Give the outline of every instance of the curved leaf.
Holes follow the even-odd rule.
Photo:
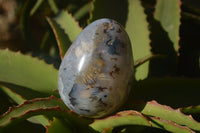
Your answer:
[[[45,62],[32,57],[25,55],[20,54],[22,53],[16,52],[18,53],[12,52],[10,51],[6,49],[7,50],[0,50],[0,61],[1,59],[0,68],[0,81],[14,84],[26,87],[34,90],[37,91],[50,94],[58,94],[54,92],[53,91],[57,89],[57,76],[58,71],[51,65],[46,64]]]
[[[175,50],[178,51],[179,43],[179,33],[180,19],[181,1],[179,0],[158,0],[155,9],[155,19],[159,21],[166,32],[167,32],[170,39],[173,42]]]
[[[5,93],[18,104],[21,104],[21,102],[14,98],[12,94],[9,93],[11,93],[18,95],[23,99],[26,100],[30,100],[36,98],[42,98],[50,96],[48,95],[50,94],[43,93],[36,91],[33,90],[25,87],[15,85],[7,83],[2,83],[2,86],[0,83],[0,87],[2,87],[3,88]]]
[[[103,18],[108,18],[113,19],[117,21],[124,26],[125,26],[126,21],[127,17],[128,7],[127,9],[128,5],[128,4],[127,0],[94,0],[93,3],[92,11],[90,15],[90,19],[89,21],[90,23],[98,19]]]
[[[72,127],[70,127],[69,123],[68,123],[65,121],[54,117],[53,120],[52,122],[51,120],[51,125],[49,126],[47,126],[46,133],[56,133],[54,132],[63,133],[73,133],[73,131]]]
[[[44,109],[56,106],[58,106],[58,105],[63,108],[66,108],[64,104],[59,100],[53,97],[49,97],[51,98],[38,99],[30,101],[26,101],[20,105],[16,107],[10,108],[6,113],[1,116],[0,117],[1,124],[0,125],[0,132],[4,131],[5,130],[10,126],[15,125],[20,121],[25,120],[25,119],[30,117],[29,115],[27,118],[26,114],[28,112],[34,112],[34,110],[37,110],[36,113],[39,109],[43,108]],[[44,117],[40,115],[37,113],[39,115],[32,117],[31,122],[34,118],[35,119],[43,124],[44,126],[49,125],[49,124],[48,120]],[[50,100],[49,101],[49,102],[46,101]],[[24,117],[25,115],[26,117]],[[17,119],[18,118],[20,119]]]
[[[128,9],[129,9],[127,20],[125,27],[126,30],[130,38],[132,45],[133,56],[135,61],[139,60],[150,55],[151,55],[150,49],[150,42],[149,35],[150,33],[148,29],[148,24],[146,20],[146,15],[145,15],[143,7],[141,5],[140,0],[129,0],[129,5]],[[149,61],[145,63],[137,68],[136,71],[135,76],[137,80],[143,79],[147,78],[148,74],[149,65]]]
[[[65,34],[63,29],[57,24],[55,20],[52,19],[47,17],[48,18],[46,18],[53,31],[58,45],[59,51],[59,52],[61,59],[64,57],[65,53],[71,44],[72,43],[67,35]]]
[[[77,11],[75,12],[73,16],[76,20],[80,20],[82,18],[88,13],[90,13],[88,12],[92,9],[92,5],[91,2],[86,4]]]
[[[66,11],[61,11],[55,16],[57,17],[53,18],[60,26],[60,27],[66,32],[64,33],[68,35],[70,40],[73,42],[81,31],[82,31],[82,29],[73,17],[73,16]]]
[[[30,12],[30,16],[34,15],[35,13],[39,8],[45,0],[37,0],[37,1],[33,7]]]
[[[0,86],[0,88],[3,92],[4,90],[4,94],[5,93],[14,101],[19,104],[20,104],[26,100],[21,96],[15,92],[8,88],[3,86]]]
[[[15,107],[11,108],[5,113],[1,116],[0,117],[0,132],[3,132],[22,121],[33,116],[39,115],[43,115],[49,117],[47,118],[58,117],[63,119],[67,119],[71,122],[69,123],[73,123],[75,128],[79,131],[85,131],[92,132],[92,128],[91,130],[89,126],[88,128],[88,124],[91,123],[91,120],[81,118],[80,116],[76,115],[70,111],[68,109],[64,103],[59,99],[52,96],[48,98],[39,98],[24,102],[24,103]]]
[[[186,115],[182,113],[180,109],[175,110],[168,106],[158,104],[156,101],[150,101],[152,102],[148,102],[145,106],[141,112],[146,115],[155,116],[160,118],[164,120],[169,120],[174,122],[180,125],[183,125],[188,127],[192,129],[200,131],[200,123],[196,121],[190,116],[186,116]]]
[[[59,106],[61,109],[68,110],[68,109],[64,103],[59,99],[56,98],[52,96],[48,98],[40,98],[28,101],[26,101],[23,103],[15,107],[10,108],[9,110],[0,117],[0,127],[11,123],[11,125],[13,120],[14,122],[16,118],[24,115],[28,112],[30,111],[31,112],[35,110],[41,109],[45,109],[53,107],[55,107]]]
[[[199,122],[200,122],[200,105],[196,106],[192,106],[185,108],[180,108],[181,112],[185,113],[184,114],[190,115],[194,116],[192,117]]]
[[[55,14],[60,10],[58,8],[55,1],[53,0],[47,0],[50,6],[50,7]]]
[[[186,114],[200,114],[200,105],[198,106],[192,106],[185,108],[180,108],[181,112],[182,112]]]
[[[5,93],[14,101],[18,104],[20,104],[26,101],[27,99],[25,98],[28,98],[29,99],[34,97],[35,98],[38,96],[42,96],[36,92],[35,92],[31,90],[29,90],[26,88],[21,87],[17,86],[7,85],[8,86],[12,88],[12,89],[9,88],[5,86],[0,86],[0,90],[1,88],[4,92]],[[44,126],[48,125],[50,124],[48,119],[41,115],[37,115],[39,116],[35,116],[29,119],[29,121],[36,123],[39,123],[43,125]],[[17,93],[18,92],[17,88],[18,89],[20,90],[20,93]],[[21,91],[24,94],[22,95],[21,96]],[[17,89],[17,92],[16,91]]]
[[[36,44],[35,46],[36,42],[33,38],[31,34],[30,23],[29,19],[30,17],[31,10],[32,10],[36,2],[36,1],[31,0],[27,0],[26,2],[25,0],[25,3],[22,8],[22,12],[20,13],[23,13],[19,16],[21,16],[20,19],[20,26],[22,33],[22,34],[24,38],[26,43],[27,43],[28,47],[35,50],[37,45]]]
[[[97,131],[101,132],[110,127],[115,127],[129,125],[140,125],[150,127],[154,127],[164,129],[173,132],[182,132],[188,133],[193,131],[189,129],[189,128],[178,125],[170,121],[163,120],[159,118],[155,117],[146,117],[141,114],[141,113],[134,111],[123,111],[118,113],[114,116],[111,116],[103,119],[95,120],[96,121],[89,125]]]
[[[60,52],[61,57],[62,59],[64,55],[68,48],[71,44],[76,38],[81,31],[82,30],[79,26],[75,20],[72,16],[71,14],[70,14],[66,11],[60,11],[55,18],[51,19],[52,18],[47,18],[48,21],[55,35],[58,45]]]

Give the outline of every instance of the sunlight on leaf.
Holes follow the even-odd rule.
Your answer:
[[[132,44],[132,48],[134,60],[135,61],[139,60],[150,55],[151,55],[150,49],[150,42],[149,35],[150,33],[148,29],[148,24],[146,18],[146,14],[145,16],[144,10],[139,0],[129,0],[129,9],[128,16],[125,28],[130,38]],[[137,68],[136,71],[135,76],[137,80],[141,80],[147,78],[148,74],[149,66],[149,61],[147,61],[147,62]]]
[[[173,42],[175,50],[178,51],[179,45],[179,35],[180,17],[180,10],[181,1],[179,0],[158,0],[155,9],[155,19],[159,21],[161,21],[160,22],[164,29],[168,34],[171,41]]]
[[[0,50],[0,61],[1,59],[0,68],[0,81],[1,81],[18,85],[26,87],[34,90],[37,91],[49,94],[55,94],[54,90],[57,90],[57,83],[58,71],[51,65],[47,64],[43,61],[36,58],[34,58],[28,55],[24,55],[19,52],[12,52],[8,50]]]

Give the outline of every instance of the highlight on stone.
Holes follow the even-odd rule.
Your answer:
[[[76,113],[85,117],[98,118],[103,117],[112,113],[118,109],[126,100],[128,96],[130,89],[130,81],[133,74],[133,61],[131,44],[128,36],[126,32],[122,26],[117,22],[111,19],[100,19],[95,21],[89,25],[81,32],[77,38],[73,43],[66,53],[62,61],[61,65],[59,69],[59,75],[58,86],[60,95],[65,104],[72,110]]]

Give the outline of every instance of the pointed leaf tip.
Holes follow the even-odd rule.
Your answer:
[[[37,91],[49,94],[56,94],[52,91],[56,89],[57,89],[57,75],[58,71],[53,67],[52,66],[45,63],[45,62],[29,56],[7,50],[0,50],[0,59],[1,61],[0,66],[0,70],[4,70],[0,72],[0,81],[10,83],[21,86],[29,88],[34,90]]]
[[[179,48],[179,27],[181,23],[180,21],[181,15],[180,16],[181,10],[181,1],[179,0],[158,0],[155,9],[155,19],[159,21],[164,29],[168,34],[169,38],[173,43],[174,47],[174,48],[177,52]]]
[[[145,106],[141,112],[146,115],[148,115],[158,117],[164,120],[167,120],[172,121],[180,125],[183,125],[195,130],[200,131],[200,123],[195,120],[190,116],[188,116],[182,113],[180,109],[174,109],[169,106],[159,104],[159,103],[153,100],[154,101],[147,102]]]
[[[144,9],[142,6],[140,1],[138,0],[128,0],[129,4],[128,10],[129,8],[129,10],[126,23],[125,28],[128,34],[132,44],[132,48],[134,60],[135,61],[139,60],[150,55],[151,55],[151,53],[150,49],[151,49],[150,45],[150,41],[149,37],[150,33],[148,29],[148,24],[146,19],[147,17],[145,13],[144,14]],[[136,80],[141,80],[147,78],[149,69],[149,61],[148,61],[136,68],[136,70],[135,74]]]
[[[73,16],[66,11],[61,11],[59,12],[58,12],[57,16],[53,18],[48,18],[47,16],[47,20],[51,27],[53,31],[58,44],[59,49],[60,53],[61,59],[64,57],[65,53],[69,47],[76,38],[78,35],[82,30],[82,29],[73,17]]]

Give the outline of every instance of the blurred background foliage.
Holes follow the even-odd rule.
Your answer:
[[[55,38],[51,30],[49,28],[45,16],[54,17],[58,11],[63,9],[66,10],[73,15],[73,16],[79,23],[81,27],[86,27],[90,15],[91,9],[91,0],[66,0],[68,1],[60,0],[46,0],[48,1],[42,0],[35,1],[29,0],[22,0],[18,1],[14,0],[2,0],[0,4],[0,49],[8,48],[15,51],[22,51],[23,53],[32,52],[33,56],[39,56],[43,58],[48,56],[47,62],[55,64],[57,68],[60,61],[58,54],[58,50]],[[199,64],[199,51],[200,47],[199,43],[200,27],[200,2],[197,0],[182,0],[181,9],[181,16],[179,52],[177,70],[170,70],[170,66],[163,65],[163,71],[158,68],[153,68],[149,76],[159,76],[174,75],[190,77],[199,77],[200,73]],[[156,1],[154,0],[141,0],[146,13],[147,14],[153,13]],[[117,8],[123,6],[117,3],[114,3]],[[153,64],[158,61],[152,61],[151,65],[155,65]],[[153,47],[152,51],[154,52],[154,45]],[[150,17],[147,18],[151,21]],[[165,70],[169,70],[167,71],[163,72]]]
[[[158,20],[160,19],[159,12],[162,8],[155,9],[156,3],[160,0],[141,0],[142,8],[134,8],[134,4],[139,4],[134,0],[68,0],[4,0],[0,0],[0,49],[8,49],[17,53],[13,53],[8,51],[1,51],[0,56],[1,62],[9,64],[12,60],[11,66],[4,66],[0,64],[0,69],[2,66],[8,70],[12,70],[12,65],[21,67],[18,63],[26,62],[31,68],[17,68],[18,71],[8,73],[9,79],[0,79],[1,83],[0,96],[1,105],[0,110],[1,114],[7,111],[10,106],[16,106],[24,101],[42,97],[43,98],[52,95],[59,97],[58,93],[53,89],[57,89],[57,70],[61,62],[60,48],[57,44],[58,39],[56,39],[54,30],[59,27],[53,24],[53,20],[58,21],[60,16],[63,12],[61,10],[68,11],[67,15],[77,21],[80,27],[77,27],[77,33],[91,22],[102,17],[109,17],[118,21],[124,26],[131,27],[138,27],[131,24],[133,21],[139,23],[142,17],[146,20],[144,24],[146,28],[148,38],[145,41],[150,45],[141,50],[135,49],[135,57],[139,58],[137,54],[141,54],[145,58],[151,53],[158,55],[164,55],[164,57],[152,58],[149,62],[149,68],[147,72],[141,71],[148,75],[142,75],[142,78],[137,79],[137,83],[133,85],[133,92],[131,95],[136,100],[140,100],[144,101],[146,105],[154,105],[154,102],[147,103],[147,101],[153,100],[157,100],[159,103],[169,105],[174,108],[186,107],[193,105],[199,105],[200,76],[200,0],[183,0],[179,1],[180,11],[180,15],[177,16],[178,20],[178,33],[170,38],[164,26]],[[50,123],[42,117],[36,118],[42,121],[42,126],[37,123],[33,124],[33,119],[24,121],[20,126],[14,126],[10,131],[28,132],[31,127],[32,132],[47,132],[44,127]],[[196,120],[200,121],[200,117],[199,106],[194,107],[182,108],[180,110],[186,114],[191,114]],[[66,121],[55,118],[55,117],[51,119],[51,125],[57,125],[63,128],[63,124],[70,126],[62,130],[73,132],[75,128]],[[144,128],[144,124],[136,127],[126,126],[127,132],[132,132],[134,128],[144,132],[164,132],[164,130],[153,128]],[[146,111],[143,105],[137,106],[127,103],[124,108],[129,109],[134,109],[150,116],[154,113]],[[61,106],[63,104],[51,97],[46,103],[45,99],[40,100],[51,107],[55,107],[55,103]],[[123,132],[124,127],[123,123],[116,128],[108,128],[104,132]],[[44,64],[37,60],[25,55],[29,55],[42,59],[49,64],[53,64],[56,69],[49,67],[50,65]],[[128,20],[130,16],[126,15],[131,11],[139,11],[132,15],[137,15],[138,19]],[[84,121],[87,125],[77,124],[79,120],[73,119],[74,123],[78,125],[76,128],[82,127],[88,127],[88,121]],[[66,42],[70,44],[75,36],[66,36]],[[132,29],[127,28],[130,38],[134,40]],[[6,72],[1,68],[0,75],[7,78]],[[50,126],[48,132],[54,132],[58,129]],[[175,36],[179,38],[177,42],[169,40]],[[26,75],[32,75],[34,80],[30,81]],[[163,112],[168,115],[171,110],[169,108]],[[110,117],[108,124],[116,123]],[[34,76],[34,72],[39,72],[41,77]],[[143,8],[146,16],[139,14]],[[142,115],[138,113],[130,112],[138,117]],[[53,78],[47,79],[42,78],[46,75]],[[189,126],[194,125],[192,122],[197,123],[189,120]],[[15,79],[15,77],[11,74],[15,74],[19,77]],[[17,51],[23,52],[24,56],[17,52]],[[158,115],[163,109],[158,109]],[[86,131],[86,128],[81,128],[80,130]],[[170,115],[175,118],[177,114]],[[95,127],[96,123],[89,125]],[[118,121],[124,120],[118,117]],[[23,73],[24,77],[18,76]],[[131,1],[135,3],[130,6]],[[163,114],[160,116],[155,116],[163,118]],[[3,59],[8,59],[8,61],[3,61]],[[170,123],[164,124],[160,121],[165,126]],[[174,121],[171,117],[169,120]],[[162,19],[166,19],[164,15]],[[136,41],[140,42],[140,38]],[[155,106],[160,108],[160,105]],[[180,117],[185,119],[185,116]],[[22,109],[23,116],[23,111],[27,111]],[[151,118],[156,121],[157,119]],[[38,82],[42,82],[40,85]],[[54,86],[51,88],[47,87]]]

